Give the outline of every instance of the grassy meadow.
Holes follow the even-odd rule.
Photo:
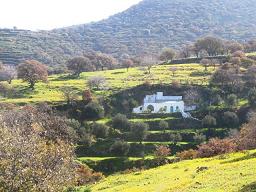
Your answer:
[[[256,184],[255,179],[256,171],[255,167],[256,161],[256,150],[248,152],[223,155],[212,158],[199,159],[183,161],[148,170],[130,173],[128,174],[116,174],[108,177],[97,184],[89,186],[92,192],[100,191],[105,192],[145,192],[150,191],[165,192],[169,191],[176,192],[231,192],[251,192],[256,191]],[[79,189],[81,192],[88,187],[83,187]]]
[[[19,103],[36,103],[44,101],[45,102],[62,102],[64,99],[60,90],[61,88],[66,87],[71,87],[79,93],[88,88],[86,82],[87,79],[93,76],[102,76],[106,78],[108,86],[108,90],[99,91],[95,91],[95,95],[107,96],[115,92],[142,84],[146,82],[149,82],[153,84],[158,84],[160,83],[169,84],[174,81],[181,83],[190,83],[202,85],[203,84],[207,84],[211,74],[214,70],[212,66],[208,68],[208,72],[204,76],[204,67],[198,64],[183,64],[181,65],[160,65],[154,66],[151,70],[151,74],[147,73],[145,68],[130,68],[128,73],[126,69],[121,69],[82,73],[80,77],[76,79],[69,78],[68,74],[58,75],[53,75],[48,77],[48,83],[37,83],[34,90],[28,89],[28,85],[20,80],[14,80],[12,84],[19,94],[13,98],[0,98],[0,101],[4,102]],[[174,77],[169,67],[176,67],[177,71],[175,72]]]

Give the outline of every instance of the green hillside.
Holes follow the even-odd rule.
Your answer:
[[[128,54],[131,56],[140,55],[146,53],[157,53],[165,47],[172,47],[180,50],[182,45],[186,45],[203,36],[210,35],[218,36],[228,40],[236,40],[242,42],[256,38],[255,31],[256,21],[253,19],[256,11],[256,0],[221,0],[217,1],[207,0],[145,0],[121,13],[114,15],[107,19],[93,23],[74,26],[47,31],[32,31],[5,29],[0,29],[0,51],[3,51],[4,57],[0,55],[0,59],[9,64],[17,64],[17,53],[24,59],[32,58],[52,66],[63,65],[67,59],[74,56],[81,55],[89,50],[99,51],[105,53],[110,54],[118,58],[124,54]]]
[[[180,162],[144,171],[136,172],[128,174],[118,174],[111,176],[96,184],[90,186],[91,191],[114,192],[120,191],[125,192],[148,192],[152,191],[163,192],[167,191],[174,192],[229,192],[251,192],[256,191],[256,181],[255,179],[256,171],[255,167],[256,163],[256,150],[253,151],[219,156],[207,159],[198,159]],[[84,191],[82,187],[80,191]]]
[[[106,78],[109,90],[95,91],[95,95],[109,95],[116,92],[142,84],[146,82],[149,82],[153,84],[170,84],[174,81],[183,84],[191,83],[200,85],[207,84],[211,74],[213,71],[213,67],[209,67],[208,73],[204,74],[204,67],[198,64],[186,64],[182,65],[176,65],[177,69],[174,77],[172,73],[169,68],[174,66],[166,65],[162,65],[154,66],[151,71],[151,74],[146,74],[145,69],[141,70],[140,68],[131,68],[127,73],[126,69],[120,69],[103,71],[91,72],[86,72],[82,74],[80,78],[71,79],[68,74],[58,75],[53,75],[48,78],[48,83],[38,83],[35,88],[35,90],[31,90],[28,88],[26,83],[24,83],[20,80],[13,80],[13,87],[16,88],[17,95],[10,98],[0,98],[0,101],[16,103],[36,103],[44,101],[45,102],[60,102],[65,101],[60,90],[61,88],[66,87],[71,87],[79,93],[80,93],[87,88],[86,80],[90,77],[95,76],[102,76]]]

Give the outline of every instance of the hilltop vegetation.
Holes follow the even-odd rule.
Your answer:
[[[0,59],[7,63],[12,63],[17,64],[22,58],[31,59],[35,59],[51,66],[62,65],[70,58],[74,56],[79,56],[88,51],[94,50],[113,55],[118,58],[125,54],[133,55],[140,55],[146,53],[158,53],[165,47],[172,47],[178,49],[193,42],[200,37],[213,34],[222,38],[230,40],[237,40],[241,42],[252,39],[256,37],[254,32],[256,24],[253,18],[256,11],[256,4],[255,0],[235,0],[231,1],[227,0],[216,1],[208,0],[195,0],[191,1],[181,0],[145,0],[140,3],[121,13],[115,15],[105,20],[94,23],[75,26],[49,31],[40,31],[36,32],[20,30],[0,30],[0,46],[2,53]]]

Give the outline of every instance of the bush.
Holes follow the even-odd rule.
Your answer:
[[[255,107],[256,105],[256,89],[254,88],[255,89],[251,89],[248,94],[248,99],[250,106],[251,106]]]
[[[77,168],[77,180],[78,186],[86,185],[87,184],[98,182],[100,180],[104,178],[104,175],[102,173],[98,172],[94,172],[88,167],[84,165],[79,164]]]
[[[207,128],[211,128],[215,126],[216,126],[217,122],[216,124],[216,118],[210,115],[206,115],[202,121],[202,126],[203,126]]]
[[[206,140],[206,136],[201,133],[196,133],[196,134],[193,138],[195,143],[199,144],[205,142]]]
[[[158,159],[163,159],[170,155],[171,151],[170,148],[169,148],[166,146],[160,145],[162,146],[157,146],[155,152],[154,151],[154,156]]]
[[[181,152],[177,153],[176,156],[180,158],[182,160],[189,160],[197,158],[198,154],[199,153],[195,150],[192,149],[188,150]]]
[[[104,108],[97,103],[93,102],[90,102],[90,103],[83,107],[80,112],[80,119],[83,120],[95,120],[100,119],[104,117]]]
[[[201,144],[198,148],[197,153],[198,151],[198,157],[202,158],[207,157],[211,157],[216,156],[222,154],[229,153],[233,152],[237,150],[237,145],[234,141],[233,139],[220,139],[216,138],[214,139],[210,139],[208,143],[205,144]]]
[[[92,133],[98,138],[106,138],[109,134],[109,127],[103,124],[95,123],[92,125]]]
[[[223,121],[226,126],[229,127],[233,128],[238,126],[239,122],[239,119],[237,115],[235,114],[237,113],[231,112],[227,111],[229,112],[225,112],[223,116]]]
[[[230,107],[233,107],[237,105],[238,101],[237,96],[235,94],[232,94],[228,95],[228,96],[226,100],[226,104]]]
[[[255,149],[256,147],[256,126],[255,128],[256,122],[256,117],[254,113],[253,115],[247,124],[245,124],[242,128],[240,132],[239,141],[239,148],[245,150]]]
[[[124,141],[117,141],[111,146],[110,151],[110,152],[114,154],[114,155],[121,156],[125,156],[129,153],[130,145],[130,144]]]
[[[119,114],[117,114],[112,120],[112,124],[113,128],[118,129],[124,131],[129,131],[130,129],[130,123],[128,119],[125,115]]]
[[[169,128],[169,126],[168,122],[167,122],[163,120],[162,119],[159,123],[159,129],[164,131]]]
[[[149,127],[148,124],[141,122],[137,122],[139,123],[133,123],[132,127],[131,128],[131,132],[132,138],[141,142],[147,137]]]

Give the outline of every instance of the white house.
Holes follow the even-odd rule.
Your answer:
[[[164,97],[163,92],[157,92],[156,94],[152,95],[148,95],[144,98],[144,102],[143,105],[133,109],[133,113],[143,113],[147,112],[154,113],[170,113],[181,112],[183,115],[184,111],[190,111],[195,109],[195,107],[188,107],[190,108],[185,107],[185,105],[182,96],[165,96]]]

